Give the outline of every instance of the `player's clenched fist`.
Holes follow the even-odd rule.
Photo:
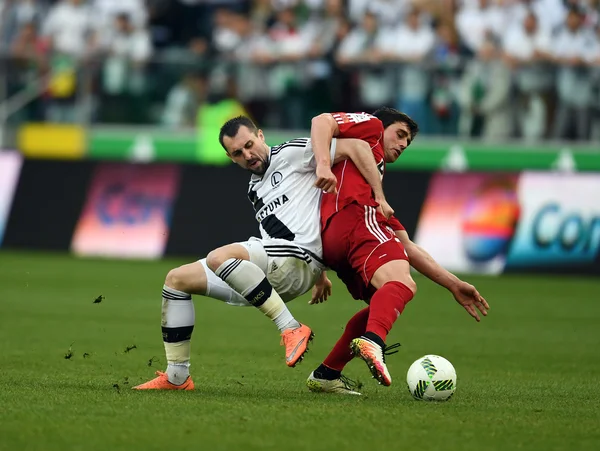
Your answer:
[[[337,193],[337,187],[336,189],[337,181],[336,177],[329,166],[317,166],[316,173],[317,179],[314,186],[328,193]]]
[[[385,199],[377,198],[376,197],[376,201],[379,205],[378,210],[384,215],[386,219],[388,219],[394,214],[394,210],[392,208],[387,202]]]

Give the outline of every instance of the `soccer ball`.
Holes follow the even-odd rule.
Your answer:
[[[456,372],[452,364],[446,359],[440,356],[434,355],[425,355],[414,362],[408,370],[407,377],[407,382],[409,391],[414,398],[419,400],[438,401],[444,401],[450,399],[456,390],[457,382],[457,377]]]

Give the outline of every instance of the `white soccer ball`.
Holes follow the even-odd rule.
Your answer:
[[[457,377],[455,369],[451,363],[446,359],[440,356],[434,355],[425,355],[414,362],[408,370],[407,377],[408,388],[411,394],[415,399],[433,401],[444,401],[450,399],[456,390],[457,382]]]

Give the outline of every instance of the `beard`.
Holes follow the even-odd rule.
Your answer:
[[[263,160],[257,159],[258,163],[256,167],[250,168],[249,166],[248,170],[252,173],[256,175],[261,176],[265,174],[268,168],[268,162]]]

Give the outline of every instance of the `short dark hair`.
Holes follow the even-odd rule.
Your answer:
[[[397,122],[405,123],[408,127],[411,133],[410,139],[413,140],[418,133],[419,129],[418,124],[411,118],[408,115],[397,110],[389,107],[383,107],[376,110],[372,115],[376,117],[382,122],[384,129]]]
[[[222,147],[227,151],[223,140],[225,136],[232,138],[236,136],[241,126],[246,126],[254,135],[258,131],[257,127],[251,119],[245,116],[238,116],[229,120],[221,127],[219,135],[219,141]]]

